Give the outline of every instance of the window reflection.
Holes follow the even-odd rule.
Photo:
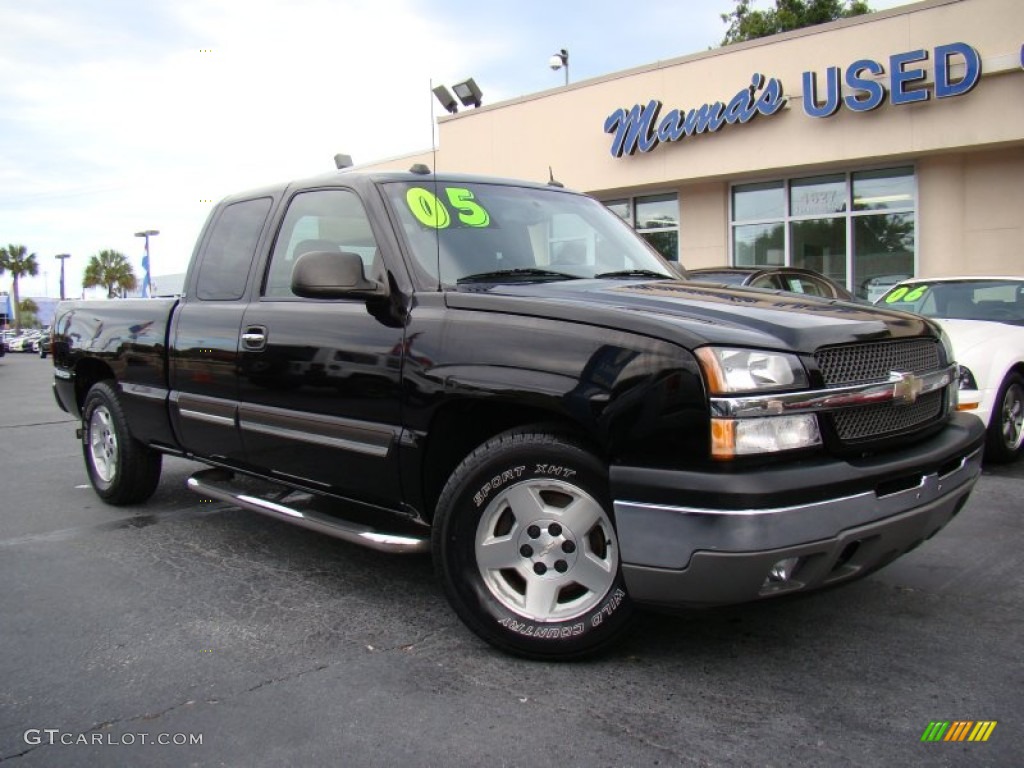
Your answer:
[[[733,188],[733,221],[754,221],[777,218],[782,218],[785,213],[785,195],[783,181],[765,183],[738,185]]]
[[[853,197],[854,209],[859,211],[876,210],[913,209],[916,205],[913,168],[900,168],[853,173]]]
[[[791,266],[815,270],[846,286],[846,218],[829,218],[805,220],[791,223]]]
[[[855,217],[854,222],[854,279],[857,295],[870,301],[874,301],[896,282],[914,275],[914,262],[915,218],[913,214],[890,214]]]
[[[791,182],[790,195],[790,215],[794,217],[801,216],[841,213],[847,210],[847,199],[845,177],[841,175],[795,180]]]
[[[916,180],[913,167],[907,166],[739,185],[732,186],[732,264],[739,266],[783,265],[813,269],[845,285],[860,298],[875,299],[897,280],[915,275]]]
[[[735,228],[734,239],[735,257],[734,261],[737,266],[755,266],[770,265],[775,266],[784,264],[784,229],[782,225],[763,224],[739,226]]]

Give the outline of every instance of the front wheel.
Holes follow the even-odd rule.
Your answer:
[[[1010,373],[1004,380],[999,390],[989,421],[986,450],[986,457],[994,462],[1003,463],[1015,460],[1020,454],[1024,432],[1024,379],[1018,373]]]
[[[474,632],[497,648],[526,657],[554,660],[576,658],[599,651],[619,638],[628,628],[634,611],[621,577],[619,547],[607,492],[607,467],[574,439],[542,431],[512,431],[493,438],[468,456],[453,473],[441,495],[434,524],[434,547],[437,570],[449,599],[458,615]]]
[[[114,384],[104,381],[94,385],[87,394],[83,410],[83,453],[90,481],[96,493],[106,502],[113,505],[126,505],[144,502],[154,493],[159,481],[163,456],[131,436]]]

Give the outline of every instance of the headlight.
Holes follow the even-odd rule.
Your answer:
[[[975,377],[967,366],[959,365],[958,388],[960,390],[977,390],[978,388]]]
[[[807,376],[798,358],[791,354],[737,348],[703,347],[695,352],[703,370],[710,392],[715,395],[806,388],[808,384]]]
[[[794,354],[738,348],[704,347],[695,351],[712,397],[736,394],[756,394],[777,391],[806,389],[809,385],[807,375],[799,359]],[[749,418],[711,418],[712,455],[715,459],[727,460],[740,456],[770,453],[808,448],[822,443],[816,415],[811,414]]]
[[[812,447],[821,443],[821,437],[816,417],[811,413],[793,416],[781,416],[758,418],[727,419],[715,418],[711,419],[712,455],[714,459],[727,460],[739,456],[771,453]]]

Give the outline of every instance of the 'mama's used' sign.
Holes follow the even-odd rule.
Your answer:
[[[961,41],[934,48],[934,83],[929,87],[921,83],[927,79],[927,70],[921,65],[929,60],[929,50],[921,49],[894,54],[888,58],[888,71],[881,62],[867,58],[854,61],[843,71],[834,66],[826,69],[823,83],[815,71],[805,71],[802,75],[802,106],[806,115],[816,118],[830,117],[843,108],[856,112],[867,112],[878,108],[888,99],[892,105],[901,105],[958,96],[973,90],[981,76],[981,58],[974,48]],[[702,133],[713,133],[730,124],[745,124],[758,115],[770,118],[787,104],[781,80],[754,73],[749,86],[741,89],[727,102],[718,101],[687,110],[674,108],[662,115],[663,103],[652,98],[646,105],[636,104],[631,109],[619,108],[605,119],[604,132],[614,135],[610,152],[613,157],[651,152],[661,143],[675,142]],[[963,64],[963,71],[955,80],[951,71],[955,64]]]

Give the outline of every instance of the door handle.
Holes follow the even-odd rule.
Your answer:
[[[267,340],[267,328],[260,326],[250,326],[242,333],[241,338],[242,344],[245,349],[249,351],[258,351],[265,348]]]

